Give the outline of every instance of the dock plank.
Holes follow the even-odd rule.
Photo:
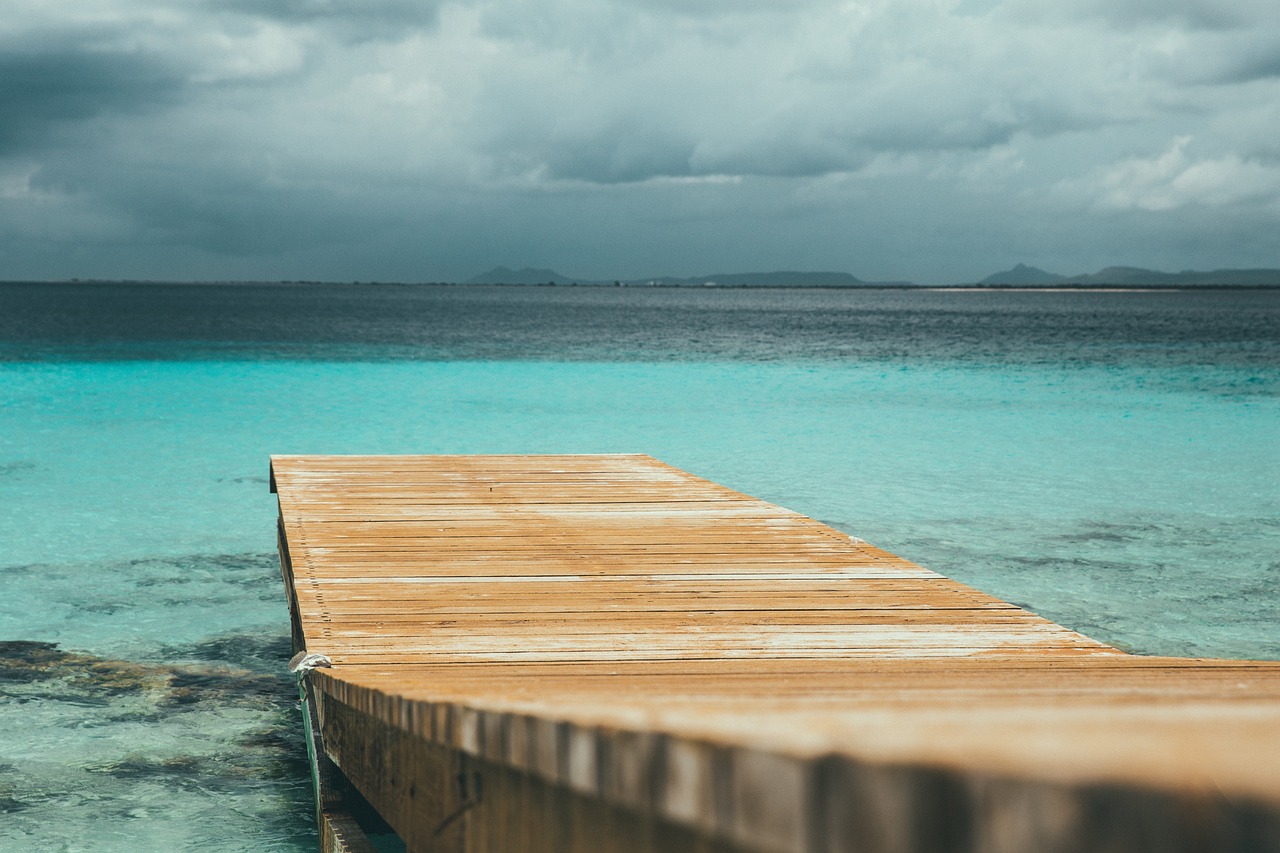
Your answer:
[[[279,496],[282,561],[298,647],[333,660],[307,678],[327,726],[325,750],[415,850],[630,850],[891,851],[1280,850],[1280,663],[1133,656],[802,516],[641,455],[272,457],[272,486]],[[382,775],[390,761],[452,806],[413,805],[404,786]],[[488,777],[493,799],[476,806],[453,780]]]

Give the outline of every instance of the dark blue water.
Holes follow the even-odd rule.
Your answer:
[[[759,362],[798,360],[884,361],[943,360],[1007,363],[1276,366],[1280,291],[1215,291],[1092,293],[901,290],[746,290],[646,288],[518,288],[374,285],[190,285],[0,284],[0,358],[9,360],[143,358],[352,359],[674,361],[725,360]]]

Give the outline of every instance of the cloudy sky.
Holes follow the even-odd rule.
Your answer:
[[[1280,5],[1273,0],[274,0],[0,0],[0,279],[74,277],[459,280],[496,265],[550,267],[570,276],[604,278],[782,269],[840,270],[868,279],[969,281],[1021,262],[1072,275],[1115,263],[1166,269],[1280,265]]]

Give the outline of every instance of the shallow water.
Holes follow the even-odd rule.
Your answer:
[[[0,689],[0,849],[311,850],[310,796],[290,682],[281,677],[289,624],[273,550],[275,507],[266,482],[268,453],[641,452],[805,513],[1108,642],[1145,653],[1280,659],[1280,293],[1074,294],[396,288],[0,286],[0,640]]]

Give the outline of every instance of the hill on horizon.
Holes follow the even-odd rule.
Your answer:
[[[1065,280],[1065,276],[1048,272],[1039,268],[1018,263],[1014,268],[996,273],[981,280],[979,285],[1047,285],[1056,284]]]
[[[1269,287],[1280,286],[1280,269],[1220,269],[1209,271],[1186,270],[1174,273],[1129,266],[1109,266],[1095,273],[1081,274],[1068,277],[1047,272],[1039,268],[1018,264],[1013,269],[993,274],[977,283],[986,286],[1013,286],[1156,287]]]
[[[1139,286],[1280,286],[1280,269],[1221,269],[1210,271],[1185,270],[1177,273],[1168,273],[1141,268],[1121,266],[1109,266],[1096,273],[1071,277],[1063,280],[1061,284]]]
[[[620,280],[595,280],[569,277],[547,268],[524,268],[517,270],[502,265],[461,282],[470,285],[601,285],[746,288],[751,287],[847,288],[852,287],[900,287],[921,286],[909,281],[866,281],[844,272],[818,271],[789,271],[724,273],[687,277],[669,276]],[[1186,270],[1174,273],[1129,266],[1108,266],[1095,273],[1064,276],[1019,262],[1013,268],[995,273],[977,282],[976,286],[1052,287],[1056,286],[1113,287],[1205,287],[1210,286],[1243,287],[1280,287],[1280,269],[1221,269],[1209,271]]]
[[[1237,287],[1280,286],[1280,269],[1220,269],[1209,271],[1186,270],[1174,273],[1129,266],[1109,266],[1095,273],[1081,274],[1068,277],[1046,272],[1038,268],[1019,264],[1012,269],[994,274],[981,281],[979,285],[1074,286],[1099,287],[1206,287],[1210,286]]]

